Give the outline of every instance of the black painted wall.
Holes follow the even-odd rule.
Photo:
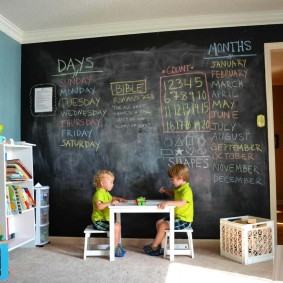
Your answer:
[[[34,151],[34,162],[35,182],[50,186],[50,236],[82,236],[85,226],[90,223],[92,208],[92,178],[99,169],[111,170],[117,176],[112,194],[131,199],[141,196],[151,199],[166,198],[158,193],[160,185],[170,186],[167,174],[168,167],[176,163],[186,163],[191,171],[190,184],[193,190],[195,203],[194,238],[219,238],[219,218],[248,215],[270,218],[270,212],[267,131],[267,127],[258,127],[257,115],[266,115],[266,104],[264,66],[264,43],[282,41],[282,25],[247,27],[155,33],[22,45],[22,139],[37,145]],[[123,215],[123,237],[153,237],[155,233],[155,221],[160,215]]]

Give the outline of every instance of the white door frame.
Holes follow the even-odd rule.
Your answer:
[[[269,164],[269,168],[270,184],[269,182],[270,190],[270,211],[271,219],[274,220],[274,224],[275,244],[277,244],[277,210],[276,187],[276,174],[275,155],[274,132],[274,123],[273,102],[272,79],[271,52],[275,50],[283,49],[283,42],[279,42],[275,43],[264,43],[265,67],[266,89],[267,115],[267,119],[268,123],[267,127],[268,131],[268,146]]]

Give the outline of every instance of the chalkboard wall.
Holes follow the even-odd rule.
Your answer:
[[[158,192],[160,185],[171,186],[166,172],[174,163],[185,163],[190,169],[190,184],[193,190],[195,206],[194,238],[219,238],[219,218],[249,215],[270,218],[267,136],[267,126],[257,125],[257,115],[266,115],[265,79],[264,74],[264,42],[280,41],[281,25],[274,26],[233,28],[168,32],[22,45],[22,139],[37,145],[34,150],[34,181],[50,187],[50,236],[82,236],[85,226],[90,223],[92,208],[92,178],[99,169],[111,170],[116,177],[112,194],[131,199],[141,196],[151,199],[167,198]],[[155,221],[160,215],[123,215],[123,237],[153,237],[155,233]]]

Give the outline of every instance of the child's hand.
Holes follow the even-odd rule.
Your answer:
[[[119,202],[128,202],[128,200],[121,198],[119,198]]]
[[[163,202],[159,204],[158,203],[158,208],[165,209],[168,204],[168,202],[166,201],[164,202]]]
[[[115,200],[111,202],[110,205],[115,206],[120,202],[116,200]]]
[[[166,188],[165,187],[161,187],[159,190],[160,193],[165,193],[166,192]]]

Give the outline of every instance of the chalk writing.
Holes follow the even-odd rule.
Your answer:
[[[119,95],[138,94],[142,94],[146,93],[147,89],[146,84],[146,80],[139,80],[137,81],[130,81],[118,82],[114,82],[110,83],[112,95]]]
[[[93,140],[94,135],[96,138],[96,132],[105,116],[107,112],[107,110],[100,107],[101,99],[98,93],[95,85],[96,81],[91,73],[104,73],[95,66],[94,57],[79,57],[81,58],[57,59],[57,73],[52,75],[53,81],[58,87],[59,98],[58,102],[59,112],[61,119],[59,122],[61,129],[58,133],[60,140],[60,147],[63,148],[86,149],[94,149],[98,151],[100,144],[99,139]]]
[[[75,58],[70,58],[68,61],[60,59],[57,60],[58,65],[57,63],[58,69],[57,67],[58,73],[60,73],[66,70],[67,71],[81,71],[85,69],[93,69],[94,65],[91,59],[93,58],[91,57],[85,57],[87,58],[82,57],[81,59]]]
[[[220,132],[214,133],[212,135],[211,140],[214,141],[248,141],[250,136],[251,136],[251,133],[242,132],[230,133],[231,132],[227,133],[228,132],[224,133],[220,131],[226,131],[223,129],[224,130],[219,129]],[[228,126],[224,126],[227,127],[228,129]]]
[[[239,112],[238,110],[235,110],[231,111],[211,111],[210,119],[211,118],[215,118],[228,119],[235,120],[239,119]]]
[[[239,94],[236,92],[235,92],[228,90],[212,90],[211,97],[211,98],[215,99],[224,98],[222,99],[227,98],[225,99],[230,98],[239,98]]]
[[[164,71],[163,69],[162,74],[167,74],[169,75],[174,74],[185,73],[191,71],[193,69],[192,65],[183,65],[179,66],[168,66]]]
[[[212,105],[211,106],[212,108],[227,109],[231,109],[235,108],[235,100],[229,100],[223,99],[225,100],[217,100],[212,101]]]
[[[248,70],[212,70],[211,72],[212,78],[216,78],[220,79],[225,78],[247,78],[248,72]]]
[[[100,145],[100,141],[96,141],[78,140],[71,139],[69,140],[63,139],[60,146],[64,148],[72,148],[85,149],[89,148],[91,149],[95,149],[97,152],[98,150]]]
[[[249,152],[248,153],[230,152],[216,152],[212,154],[212,159],[215,160],[250,160],[255,160],[254,154]]]
[[[209,168],[210,157],[206,156],[207,157],[196,156],[198,157],[181,157],[169,158],[165,160],[168,161],[168,166],[170,167],[175,164],[181,163],[186,165],[190,168],[202,168],[206,169]]]
[[[160,100],[162,115],[162,124],[164,133],[168,133],[194,131],[207,131],[210,126],[209,120],[210,104],[206,75],[202,73],[185,73],[185,74],[169,76],[164,76],[160,78]]]
[[[220,176],[214,175],[214,183],[227,183],[227,184],[231,183],[242,184],[259,185],[263,185],[262,180],[261,178],[254,178],[242,177],[224,176]]]
[[[87,87],[73,87],[71,88],[64,88],[60,89],[60,94],[58,95],[62,96],[79,95],[85,94],[86,95],[94,95],[95,93],[95,88]]]
[[[233,172],[237,173],[238,172],[243,173],[247,173],[251,175],[255,174],[260,175],[260,173],[257,166],[252,164],[243,164],[225,163],[216,163],[218,164],[213,164],[213,171],[220,172]]]
[[[96,110],[86,109],[80,109],[78,110],[70,110],[60,111],[60,113],[62,117],[68,116],[72,117],[73,116],[82,116],[87,117],[85,116],[90,116],[94,117],[101,116],[102,119],[108,111],[101,109]]]
[[[146,102],[149,100],[153,100],[154,96],[150,93],[148,93],[147,86],[147,82],[145,79],[143,80],[123,81],[110,83],[111,93],[113,97],[113,101],[112,110],[114,111],[114,115],[113,120],[115,129],[134,129],[141,130],[148,132],[151,125],[152,110],[149,109],[149,106]]]
[[[249,62],[248,58],[257,55],[248,52],[252,51],[252,43],[248,40],[243,41],[238,41],[219,43],[214,42],[209,45],[206,59],[209,59],[210,74],[211,100],[211,111],[210,116],[211,122],[210,127],[211,135],[209,139],[211,143],[210,147],[211,151],[213,178],[214,183],[237,183],[255,185],[262,185],[262,179],[252,175],[260,175],[261,171],[255,164],[246,164],[246,162],[255,162],[262,152],[262,148],[261,144],[251,143],[253,137],[252,133],[237,130],[237,125],[238,121],[241,117],[238,107],[238,102],[245,89],[245,84],[249,74],[248,66]],[[251,177],[241,176],[246,174],[251,175]]]
[[[90,138],[92,131],[92,130],[89,131],[85,130],[81,130],[78,129],[74,130],[62,130],[62,137],[81,137]]]
[[[210,67],[211,69],[226,68],[235,68],[239,67],[244,68],[247,66],[247,59],[232,59],[228,60],[213,60],[209,63],[211,64]]]
[[[223,132],[232,131],[232,133],[235,129],[236,125],[236,123],[228,124],[226,124],[222,122],[211,122],[211,126],[210,130],[213,131],[225,131]]]
[[[213,42],[215,43],[210,44],[207,54],[210,55],[218,56],[222,54],[227,54],[227,53],[235,55],[235,54],[247,52],[252,50],[252,45],[251,41],[247,40],[244,41],[240,40],[238,41],[231,41],[224,43],[219,43]]]
[[[151,94],[147,94],[141,95],[142,94],[138,95],[134,95],[122,97],[113,97],[113,102],[119,104],[121,104],[129,102],[137,102],[145,100],[150,100],[154,99],[154,96]]]
[[[214,150],[223,151],[251,151],[262,152],[262,148],[260,144],[238,144],[220,143],[213,143],[211,147],[211,150],[216,151]]]
[[[163,140],[163,145],[161,149],[161,155],[164,161],[168,162],[168,165],[171,166],[177,163],[182,163],[187,164],[191,168],[202,168],[206,169],[210,167],[209,163],[210,163],[211,158],[207,155],[206,142],[205,138],[202,136],[199,137],[190,135],[186,135],[185,137],[168,137]]]
[[[101,120],[102,119],[68,119],[66,120],[61,120],[60,123],[62,127],[70,127],[77,126],[75,127],[92,126],[98,126]]]
[[[58,86],[62,88],[67,87],[78,86],[79,84],[79,86],[83,85],[90,86],[90,85],[92,81],[92,77],[90,76],[84,76],[82,77],[68,78],[64,79],[60,79],[58,83]]]
[[[60,98],[59,100],[59,104],[60,106],[69,108],[70,107],[83,107],[94,106],[98,107],[100,100],[99,96],[98,98],[94,97],[96,98],[89,98],[91,99],[83,98]]]
[[[222,80],[220,81],[212,81],[211,86],[213,88],[221,89],[222,88],[227,89],[242,88],[244,87],[243,82],[242,80],[238,80],[226,81]]]

